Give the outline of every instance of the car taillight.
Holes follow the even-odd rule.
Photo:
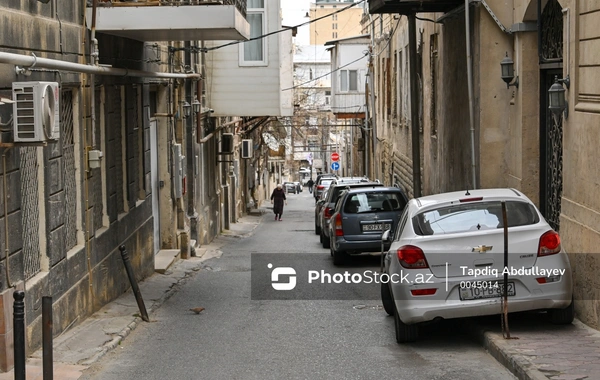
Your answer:
[[[397,255],[401,265],[405,268],[414,269],[421,269],[428,268],[428,264],[424,255],[423,251],[419,248],[415,246],[409,245],[400,247],[397,251]]]
[[[336,218],[335,219],[335,235],[338,236],[343,236],[344,234],[342,224],[342,219],[341,214],[337,214]]]
[[[320,190],[324,189],[324,185],[319,185],[318,184],[317,189]]]
[[[333,208],[327,207],[324,211],[324,218],[328,219],[331,218],[333,212]]]
[[[560,236],[556,231],[550,230],[545,233],[540,237],[538,249],[538,257],[550,255],[555,254],[560,252],[561,248]]]
[[[415,296],[432,295],[436,293],[437,289],[435,288],[429,288],[427,289],[412,289],[411,292],[412,295]]]

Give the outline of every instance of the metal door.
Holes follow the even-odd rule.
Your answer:
[[[562,9],[557,0],[549,0],[540,15],[540,37],[539,42],[540,70],[540,210],[552,228],[558,231],[560,226],[561,203],[563,178],[562,171],[563,145],[563,115],[553,115],[549,110],[549,96],[548,91],[554,82],[554,77],[563,78],[563,32]]]

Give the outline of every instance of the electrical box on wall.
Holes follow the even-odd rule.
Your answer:
[[[251,139],[244,139],[243,141],[242,139],[241,154],[241,158],[252,158],[253,154],[253,140]]]

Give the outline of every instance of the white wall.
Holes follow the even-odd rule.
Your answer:
[[[240,66],[239,55],[243,44],[236,44],[210,51],[206,55],[206,92],[207,106],[215,110],[213,116],[291,116],[293,112],[292,97],[291,91],[281,91],[292,86],[292,41],[291,30],[265,37],[267,54],[266,66]],[[264,2],[267,8],[266,17],[267,33],[281,29],[280,0],[269,0]],[[208,41],[205,46],[210,47],[219,46],[227,43],[227,41]]]

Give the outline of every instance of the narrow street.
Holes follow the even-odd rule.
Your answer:
[[[345,268],[334,268],[328,250],[322,248],[314,231],[314,200],[307,190],[297,195],[289,194],[282,222],[273,220],[273,214],[267,212],[253,235],[247,238],[219,237],[228,240],[220,257],[208,260],[190,280],[152,316],[153,322],[140,325],[120,346],[86,371],[82,379],[280,379],[284,378],[371,379],[514,379],[510,373],[463,333],[457,322],[443,322],[423,328],[420,340],[416,344],[397,345],[394,335],[394,321],[381,308],[378,293],[372,289],[356,293],[356,284],[346,292],[343,284],[329,294],[318,294],[316,299],[308,299],[310,294],[287,300],[252,299],[265,297],[255,286],[251,287],[251,255],[269,254],[287,256],[309,267],[330,272],[378,270],[379,256],[360,257]],[[203,306],[205,311],[197,315],[188,309]]]

